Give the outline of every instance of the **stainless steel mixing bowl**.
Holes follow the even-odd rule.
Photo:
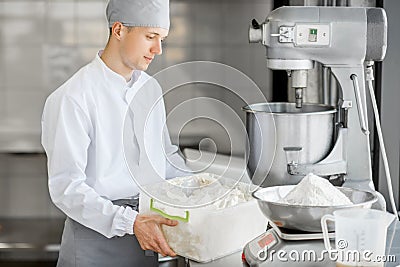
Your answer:
[[[293,185],[299,183],[305,175],[290,175],[287,171],[287,157],[285,149],[291,147],[301,147],[301,151],[298,155],[297,162],[300,164],[309,164],[319,162],[327,156],[332,149],[333,136],[335,127],[334,120],[336,112],[335,107],[318,104],[303,104],[302,108],[296,108],[294,103],[259,103],[250,105],[243,108],[246,113],[246,130],[248,134],[249,146],[249,158],[247,162],[247,169],[254,184],[264,187],[283,185]]]
[[[334,210],[353,208],[369,208],[378,199],[373,193],[350,188],[336,187],[349,198],[353,203],[352,205],[330,206],[304,206],[279,203],[295,185],[286,185],[284,186],[278,186],[263,188],[253,192],[253,197],[257,199],[259,207],[265,216],[279,227],[310,232],[322,232],[320,222],[321,217],[327,214],[332,214]],[[334,231],[334,226],[332,225],[328,225],[329,231]]]

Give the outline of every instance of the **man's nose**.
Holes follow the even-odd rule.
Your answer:
[[[151,52],[157,55],[161,55],[162,53],[162,45],[161,41],[157,41],[153,46],[152,45]]]

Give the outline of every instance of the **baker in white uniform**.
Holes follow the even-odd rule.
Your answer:
[[[163,143],[156,141],[151,143],[149,154],[157,172],[166,178],[176,175],[180,172],[169,163],[168,158],[174,161],[176,165],[184,166],[184,161],[177,153],[178,149],[170,143],[169,135],[163,127],[165,123],[165,110],[163,101],[158,102],[152,115],[142,114],[140,109],[128,108],[134,95],[139,95],[136,101],[142,105],[152,106],[151,101],[161,96],[160,86],[156,81],[144,72],[156,55],[160,55],[162,51],[161,43],[169,32],[169,0],[110,0],[107,6],[106,13],[110,29],[109,40],[104,50],[97,53],[93,61],[82,68],[49,96],[45,104],[42,119],[42,143],[48,158],[49,189],[51,198],[55,205],[66,214],[67,218],[65,223],[58,262],[58,267],[75,266],[105,266],[109,267],[158,266],[158,254],[176,256],[165,240],[160,227],[162,224],[174,226],[178,223],[160,216],[139,214],[137,197],[139,190],[124,159],[124,121],[127,113],[132,112],[135,118],[147,118],[150,126],[145,133],[138,133],[138,127],[133,131],[135,135],[132,160],[136,160],[135,175],[142,180],[146,179],[146,169],[149,165],[145,163],[140,153],[144,143],[143,138],[159,140],[162,135]],[[143,84],[152,89],[148,91],[140,91]]]

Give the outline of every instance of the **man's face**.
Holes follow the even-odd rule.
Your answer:
[[[120,53],[123,64],[127,67],[133,70],[146,70],[156,55],[160,55],[162,52],[162,48],[161,44],[168,34],[168,30],[162,28],[142,27],[134,27],[129,30],[127,27],[123,26],[121,34]]]

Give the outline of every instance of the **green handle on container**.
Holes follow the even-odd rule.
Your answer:
[[[154,202],[154,200],[152,199],[150,199],[150,210],[158,213],[164,217],[169,219],[182,221],[183,222],[188,222],[189,220],[189,211],[185,211],[186,217],[176,216],[170,215],[161,210],[156,208],[153,206]]]

